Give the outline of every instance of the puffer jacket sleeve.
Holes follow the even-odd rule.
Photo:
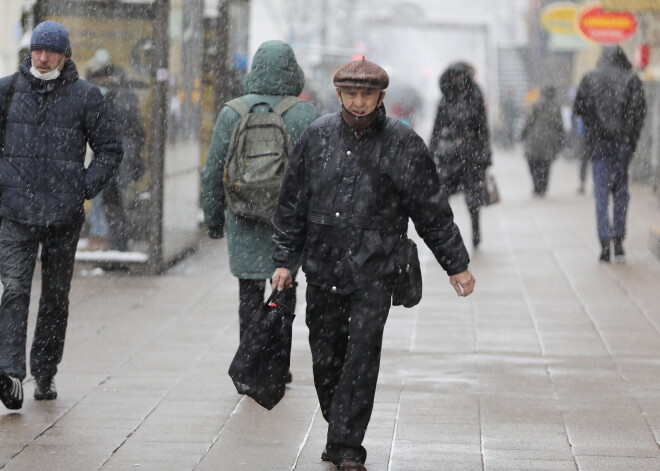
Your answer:
[[[233,130],[240,118],[238,114],[229,107],[225,106],[219,114],[215,125],[206,163],[203,174],[202,187],[202,201],[205,223],[209,229],[209,237],[214,238],[222,238],[224,229],[226,204],[223,181],[223,175],[229,144]]]
[[[310,132],[308,128],[301,136],[296,143],[283,178],[279,196],[273,220],[274,232],[272,243],[272,257],[278,267],[294,269],[298,266],[300,262],[307,229],[308,198],[305,171],[305,160]]]
[[[403,208],[413,222],[417,231],[448,275],[454,275],[467,269],[470,260],[459,230],[453,219],[453,213],[446,196],[441,190],[438,174],[430,157],[427,147],[419,136],[415,135],[406,141],[402,153],[407,155],[408,165],[406,169],[403,188],[400,189]]]
[[[108,181],[116,172],[121,162],[123,154],[121,139],[115,125],[115,117],[100,91],[97,87],[91,87],[87,93],[86,102],[87,107],[85,118],[86,139],[95,155],[85,173],[84,198],[91,199],[99,193]]]

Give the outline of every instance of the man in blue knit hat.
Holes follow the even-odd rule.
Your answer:
[[[57,397],[54,379],[63,353],[75,252],[84,216],[83,201],[95,197],[117,169],[122,157],[121,141],[99,88],[79,79],[76,67],[72,59],[68,32],[62,24],[47,20],[36,27],[31,38],[31,54],[23,60],[17,73],[0,79],[0,274],[4,289],[0,303],[0,399],[8,409],[21,409],[23,401],[22,383],[26,376],[26,340],[31,287],[39,246],[41,250],[42,288],[30,358],[30,370],[34,380],[34,399],[51,400]],[[94,152],[94,158],[86,169],[84,165],[87,143]]]

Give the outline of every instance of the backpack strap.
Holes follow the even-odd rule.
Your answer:
[[[294,106],[299,103],[305,101],[297,97],[291,96],[287,96],[273,107],[273,111],[277,113],[281,116],[287,111]]]
[[[229,107],[238,113],[242,118],[246,116],[250,111],[250,107],[245,103],[245,101],[240,98],[236,98],[224,104]]]
[[[0,113],[0,158],[4,152],[4,142],[5,132],[8,116],[9,108],[15,91],[15,87],[19,76],[19,72],[13,74],[11,81],[3,98],[2,106],[2,110]]]

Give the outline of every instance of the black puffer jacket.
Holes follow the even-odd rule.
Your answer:
[[[36,78],[30,73],[31,61],[29,57],[20,66],[20,71],[8,114],[5,136],[4,152],[0,159],[0,189],[1,195],[0,216],[25,223],[37,225],[59,225],[81,223],[84,219],[83,201],[96,195],[117,169],[122,157],[121,140],[114,127],[99,88],[79,79],[75,64],[69,59],[56,80],[44,81]],[[87,142],[96,154],[88,169],[84,169]],[[0,90],[7,89],[12,76],[0,79]]]
[[[439,187],[438,175],[423,140],[408,127],[397,120],[385,116],[385,109],[381,107],[377,118],[359,140],[338,113],[324,116],[307,128],[296,144],[284,178],[274,220],[273,257],[278,267],[294,268],[302,258],[307,281],[339,293],[347,293],[357,289],[366,282],[393,274],[397,270],[394,254],[401,235],[407,231],[409,217],[413,220],[416,229],[444,269],[451,275],[467,270],[469,258],[458,229],[454,223],[452,211]]]
[[[465,63],[456,63],[449,66],[440,77],[440,88],[443,95],[438,108],[430,144],[430,149],[438,165],[462,163],[457,168],[460,173],[458,177],[465,191],[476,198],[484,184],[486,168],[492,163],[486,110],[482,94],[473,77],[473,70]],[[439,146],[442,140],[454,143],[452,154],[440,156]]]
[[[641,80],[632,71],[632,66],[620,46],[611,46],[604,49],[597,67],[585,75],[580,84],[574,104],[574,113],[583,119],[586,129],[586,145],[592,152],[608,148],[614,143],[625,142],[635,149],[646,114],[646,104]]]

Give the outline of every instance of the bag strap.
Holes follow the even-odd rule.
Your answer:
[[[245,102],[245,101],[240,98],[236,98],[224,104],[236,111],[242,118],[250,112],[250,108]]]
[[[4,142],[6,126],[8,117],[9,107],[11,103],[14,93],[19,74],[18,72],[13,74],[10,84],[4,97],[3,104],[2,112],[0,115],[0,158],[4,153]]]
[[[273,107],[273,111],[277,113],[281,116],[287,111],[294,106],[299,103],[305,101],[297,97],[291,96],[287,96]]]

